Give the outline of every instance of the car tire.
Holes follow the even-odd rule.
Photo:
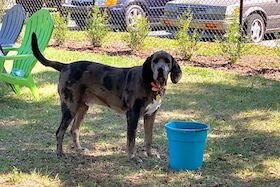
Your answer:
[[[249,15],[245,24],[245,31],[250,40],[251,41],[255,43],[261,42],[263,40],[265,32],[266,26],[265,27],[265,22],[262,16],[258,14],[252,14],[250,15]]]
[[[130,26],[134,24],[134,19],[137,17],[142,16],[146,16],[145,12],[141,6],[137,5],[130,5],[126,8],[125,15],[125,25],[126,29]]]

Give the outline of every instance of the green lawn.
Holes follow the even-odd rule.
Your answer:
[[[60,118],[59,100],[57,94],[57,87],[58,73],[37,63],[34,72],[34,77],[37,83],[41,100],[34,101],[29,90],[24,89],[21,95],[15,96],[5,84],[0,83],[0,186],[123,186],[227,186],[280,186],[280,85],[280,81],[274,81],[255,76],[242,76],[232,73],[182,66],[183,78],[179,84],[173,85],[169,82],[161,110],[158,114],[154,130],[154,142],[153,147],[160,155],[162,159],[152,158],[146,159],[140,164],[128,161],[125,150],[126,136],[126,122],[125,118],[101,106],[95,106],[91,108],[82,127],[81,134],[81,143],[91,150],[89,155],[80,155],[71,150],[71,139],[68,132],[65,139],[66,158],[57,158],[55,152],[56,143],[55,134]],[[172,120],[194,120],[206,122],[211,126],[205,152],[204,167],[199,172],[173,172],[168,169],[167,140],[163,124]],[[45,52],[49,58],[66,61],[85,59],[96,61],[116,66],[130,66],[142,64],[144,60],[139,60],[123,57],[111,57],[87,53],[71,52],[50,48]],[[138,128],[137,149],[138,155],[143,155],[143,126],[141,121]]]

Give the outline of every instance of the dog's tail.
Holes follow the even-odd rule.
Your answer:
[[[38,45],[37,37],[35,33],[32,33],[32,39],[31,46],[32,44],[32,49],[34,56],[38,59],[36,60],[40,61],[43,65],[51,67],[57,70],[58,71],[60,71],[67,65],[56,61],[51,61],[45,58],[42,53],[41,53],[39,48]]]

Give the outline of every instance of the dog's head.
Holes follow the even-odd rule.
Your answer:
[[[168,79],[168,75],[170,72],[171,81],[175,84],[181,79],[182,73],[180,67],[174,57],[172,56],[168,53],[164,51],[159,51],[149,56],[151,57],[148,57],[143,65],[143,69],[142,74],[143,77],[146,82],[153,82],[160,87],[164,87],[166,84]]]

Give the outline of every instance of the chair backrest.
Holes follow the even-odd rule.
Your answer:
[[[18,50],[18,55],[31,54],[33,54],[31,46],[31,42],[32,34],[33,32],[37,34],[38,44],[41,51],[44,51],[47,46],[50,39],[51,38],[54,27],[54,21],[49,11],[45,9],[41,9],[27,19],[26,23],[25,32],[22,42],[22,43]],[[29,59],[19,60],[15,60],[13,64],[13,69],[20,69],[24,71],[25,72],[25,76],[28,76],[35,65],[37,61],[34,57]]]
[[[3,46],[8,45],[14,45],[21,31],[26,17],[26,13],[23,7],[19,4],[14,6],[10,9],[7,12],[3,17],[2,25],[0,33],[0,44]]]

